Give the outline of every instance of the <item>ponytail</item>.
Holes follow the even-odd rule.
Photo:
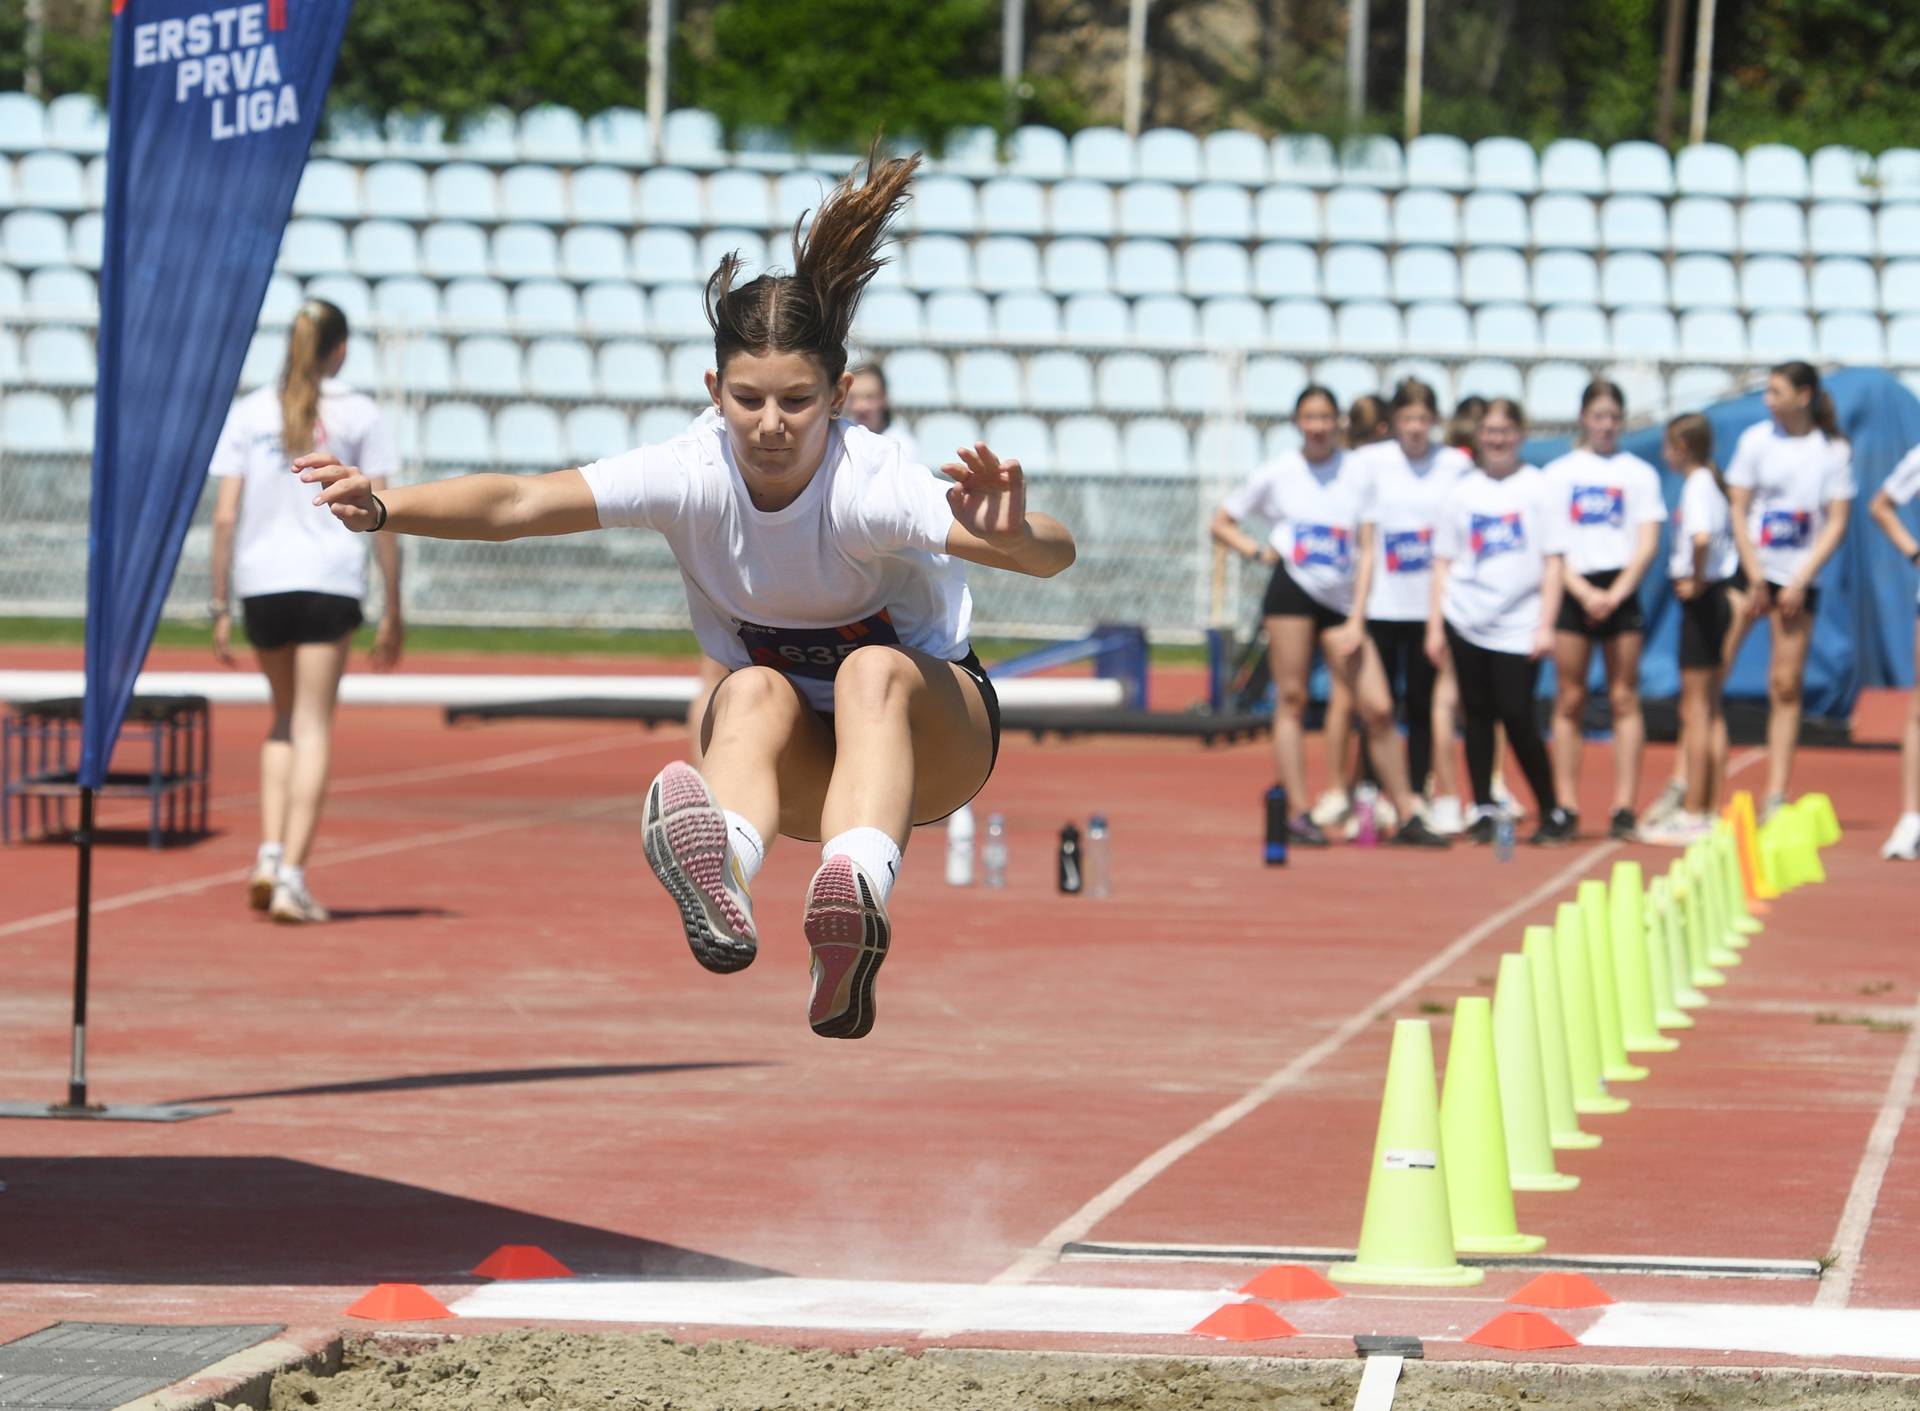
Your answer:
[[[885,261],[878,253],[892,220],[907,198],[906,188],[921,161],[919,154],[882,160],[877,138],[865,165],[865,179],[858,186],[852,173],[826,197],[808,229],[803,230],[804,214],[795,223],[793,240],[794,272],[790,275],[762,275],[736,288],[734,282],[743,264],[737,252],[725,255],[706,284],[706,314],[715,336],[715,367],[723,375],[728,360],[736,353],[797,352],[817,356],[832,384],[846,371],[848,334],[861,294]]]
[[[1698,413],[1688,413],[1671,418],[1666,427],[1667,434],[1681,443],[1696,466],[1705,468],[1711,475],[1722,496],[1727,497],[1727,485],[1720,467],[1713,458],[1714,438],[1711,424],[1706,417]]]
[[[283,450],[289,458],[309,453],[315,446],[321,380],[326,374],[326,365],[348,338],[347,318],[336,305],[312,297],[303,303],[292,322],[286,356],[279,382]]]
[[[1811,365],[1803,361],[1791,361],[1774,366],[1770,371],[1772,375],[1781,377],[1796,389],[1811,392],[1808,407],[1814,426],[1832,441],[1845,442],[1846,438],[1840,428],[1835,407],[1830,395],[1823,386],[1818,371]]]

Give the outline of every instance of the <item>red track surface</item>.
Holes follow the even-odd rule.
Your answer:
[[[178,1126],[0,1122],[0,1338],[64,1317],[345,1324],[338,1310],[376,1281],[421,1281],[451,1298],[498,1243],[539,1243],[583,1274],[768,1270],[806,1276],[985,1282],[1145,1158],[1255,1087],[1477,925],[1578,863],[1668,859],[1655,849],[1523,850],[1505,867],[1479,849],[1432,856],[1339,849],[1268,871],[1255,848],[1266,746],[1009,741],[981,807],[1008,815],[1015,861],[1004,893],[944,887],[938,833],[909,849],[876,1033],[856,1045],[811,1036],[798,912],[814,849],[784,841],[755,886],[765,954],[749,972],[718,978],[695,965],[641,856],[636,819],[646,781],[683,747],[678,732],[548,722],[445,729],[436,711],[345,710],[336,735],[336,783],[311,880],[342,920],[324,929],[279,929],[243,909],[241,878],[253,852],[253,756],[265,713],[236,706],[216,715],[216,838],[185,850],[109,846],[97,860],[91,1061],[96,1099],[218,1099],[232,1114]],[[1677,1054],[1652,1057],[1629,1114],[1588,1120],[1606,1145],[1561,1157],[1581,1191],[1520,1198],[1521,1228],[1548,1236],[1550,1251],[1806,1258],[1827,1254],[1906,1035],[1816,1018],[1913,1018],[1915,870],[1876,860],[1893,805],[1890,755],[1810,752],[1799,779],[1834,794],[1848,837],[1826,857],[1832,881],[1778,901],[1765,933]],[[1092,1239],[1349,1246],[1357,1235],[1390,1026],[1385,1013],[1271,1099],[1164,1170],[1086,1232]],[[1,1097],[63,1096],[73,877],[69,848],[36,844],[0,853]],[[1920,1308],[1920,1131],[1909,1121],[1881,1187],[1851,1303]],[[1348,1301],[1287,1313],[1305,1327],[1471,1331],[1522,1278],[1498,1272],[1469,1297]],[[1052,838],[1062,821],[1099,810],[1114,820],[1116,896],[1105,904],[1053,894]],[[1498,957],[1572,889],[1572,873],[1397,1006],[1402,1016],[1486,989]],[[1045,1282],[1234,1287],[1250,1271],[1218,1266],[1068,1263],[1037,1270]],[[1812,1284],[1601,1278],[1616,1298],[1810,1303]],[[1196,1352],[1220,1347],[1184,1339],[968,1338],[970,1342]],[[1763,1362],[1763,1357],[1573,1350],[1567,1360]],[[1586,816],[1602,817],[1604,752],[1590,751]],[[10,652],[9,665],[73,665],[72,653]],[[1327,1355],[1336,1344],[1304,1339],[1252,1349]]]

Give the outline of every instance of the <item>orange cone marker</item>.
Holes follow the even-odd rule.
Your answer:
[[[1471,1344],[1508,1350],[1527,1351],[1578,1346],[1578,1341],[1547,1317],[1538,1313],[1509,1311],[1501,1314],[1465,1340]]]
[[[1194,1335],[1230,1341],[1250,1341],[1278,1339],[1296,1335],[1299,1330],[1266,1305],[1255,1303],[1234,1303],[1223,1306],[1190,1330]]]
[[[442,1302],[423,1288],[415,1284],[385,1283],[378,1285],[344,1311],[347,1316],[378,1321],[407,1322],[448,1318],[454,1316]]]
[[[1335,1299],[1343,1296],[1340,1290],[1310,1268],[1295,1264],[1280,1264],[1265,1269],[1237,1291],[1243,1294],[1278,1302]]]
[[[1566,1272],[1541,1274],[1511,1294],[1507,1302],[1559,1309],[1592,1307],[1612,1304],[1615,1300],[1584,1274]]]
[[[471,1271],[474,1275],[499,1280],[523,1280],[571,1277],[574,1272],[540,1247],[529,1245],[503,1245]]]

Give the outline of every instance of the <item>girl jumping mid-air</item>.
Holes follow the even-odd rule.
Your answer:
[[[860,1038],[873,1027],[875,976],[889,949],[888,899],[912,825],[940,819],[969,801],[991,774],[999,739],[997,697],[969,643],[971,600],[961,560],[1045,578],[1074,561],[1073,537],[1052,517],[1027,513],[1022,468],[976,443],[945,469],[954,485],[903,459],[897,444],[844,420],[848,326],[920,158],[881,160],[875,150],[862,183],[842,181],[793,244],[794,272],[737,283],[741,260],[729,254],[707,282],[707,313],[715,332],[715,366],[705,379],[713,408],[677,439],[546,476],[476,475],[397,489],[380,497],[361,473],[321,455],[295,462],[302,479],[323,488],[315,499],[351,529],[494,541],[617,527],[652,528],[668,539],[684,578],[693,625],[704,653],[729,668],[705,713],[703,766],[668,763],[645,798],[644,845],[651,866],[679,909],[694,958],[713,972],[739,971],[755,958],[758,938],[748,890],[775,832],[826,843],[805,899],[803,928],[812,954],[811,1028],[825,1037]]]

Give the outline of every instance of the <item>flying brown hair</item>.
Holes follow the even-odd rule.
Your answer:
[[[283,448],[288,458],[303,455],[315,449],[320,384],[325,374],[325,364],[347,339],[349,330],[345,314],[336,306],[324,300],[309,298],[300,306],[289,332],[287,352],[279,382]]]

